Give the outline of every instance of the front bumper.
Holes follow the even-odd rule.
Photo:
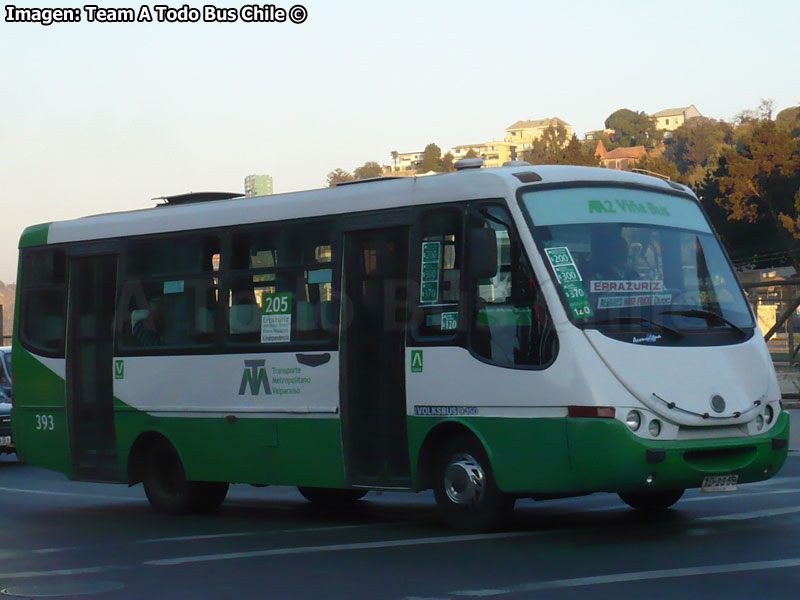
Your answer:
[[[585,491],[629,492],[636,491],[699,488],[707,475],[738,474],[740,484],[768,479],[777,473],[785,461],[788,453],[789,421],[788,413],[783,411],[771,429],[760,435],[741,438],[683,441],[658,441],[638,438],[620,421],[609,419],[568,418],[567,429],[570,458],[574,483]],[[645,482],[652,476],[652,483]]]

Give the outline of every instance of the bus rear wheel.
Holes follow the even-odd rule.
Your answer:
[[[218,508],[226,497],[229,485],[225,482],[201,482],[187,480],[184,468],[177,452],[172,445],[165,441],[161,441],[152,447],[147,457],[143,478],[143,483],[146,495],[152,507],[158,512],[172,515],[185,514],[193,512],[209,512]]]
[[[666,510],[677,502],[682,496],[685,490],[682,489],[678,490],[671,490],[654,492],[636,492],[618,493],[619,497],[627,504],[633,508],[643,512],[657,512]]]
[[[438,509],[443,520],[448,527],[461,531],[481,532],[498,528],[513,508],[516,499],[500,491],[496,484],[488,457],[480,444],[474,439],[467,437],[458,437],[446,441],[440,449],[433,487]]]
[[[298,490],[304,498],[315,505],[328,507],[335,506],[340,506],[350,504],[366,496],[367,490],[353,489],[345,489],[310,487],[299,486]]]

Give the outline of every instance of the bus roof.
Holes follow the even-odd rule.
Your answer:
[[[257,197],[227,199],[174,206],[161,206],[124,212],[97,215],[49,224],[45,243],[41,224],[27,228],[20,239],[20,247],[36,245],[191,230],[320,216],[467,200],[512,197],[520,186],[575,182],[597,182],[644,185],[665,191],[677,190],[691,194],[689,188],[653,177],[622,171],[592,167],[536,165],[493,168],[470,169],[432,176],[397,178],[337,187]],[[514,174],[534,172],[542,178],[534,184],[524,183]]]

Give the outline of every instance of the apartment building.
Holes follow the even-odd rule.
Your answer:
[[[245,196],[248,197],[260,196],[273,194],[273,178],[269,175],[257,175],[251,174],[246,177],[244,182]]]

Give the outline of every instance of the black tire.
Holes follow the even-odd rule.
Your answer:
[[[154,445],[147,454],[143,478],[143,483],[146,495],[153,509],[160,513],[174,515],[185,514],[193,512],[209,512],[219,507],[224,500],[230,484],[218,482],[200,482],[187,480],[183,466],[178,453],[169,442],[162,440]]]
[[[229,482],[196,482],[189,482],[192,489],[192,501],[193,505],[190,510],[193,512],[208,513],[218,510],[226,498],[229,488]]]
[[[435,466],[433,487],[438,509],[445,524],[452,529],[460,531],[481,532],[495,529],[501,525],[514,507],[515,498],[500,491],[496,484],[490,462],[481,444],[470,436],[459,436],[445,441],[440,448]]]
[[[315,505],[328,507],[348,505],[353,503],[362,498],[367,494],[367,490],[353,489],[322,488],[318,487],[309,487],[299,486],[298,490],[304,498]]]
[[[618,493],[619,497],[628,505],[637,510],[650,513],[663,511],[674,505],[682,496],[685,490],[681,489],[679,490],[674,490],[646,492],[636,492]]]

